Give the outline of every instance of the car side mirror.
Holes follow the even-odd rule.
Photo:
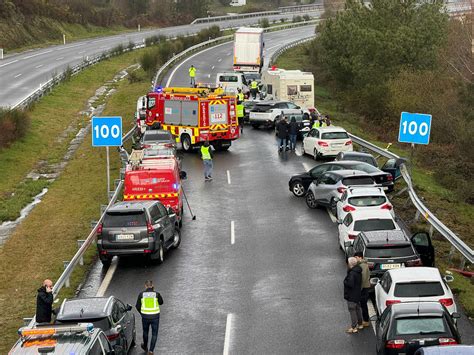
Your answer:
[[[187,173],[184,171],[180,171],[179,174],[180,179],[183,180],[187,179]]]
[[[118,334],[119,333],[122,331],[122,327],[119,323],[119,325],[116,325],[115,330]]]
[[[127,304],[126,309],[128,311],[132,311],[133,307],[129,304]]]
[[[452,314],[452,318],[457,319],[461,318],[461,315],[457,312],[453,312]]]
[[[372,286],[374,286],[378,284],[380,280],[378,279],[380,278],[375,277],[374,278],[370,278],[370,281],[369,281]]]
[[[168,207],[167,210],[169,216],[175,215],[175,214],[174,210],[170,207]]]
[[[446,282],[449,283],[454,281],[454,276],[450,275],[446,275],[443,277]]]

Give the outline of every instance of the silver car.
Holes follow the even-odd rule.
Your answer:
[[[336,171],[329,171],[324,173],[316,180],[311,183],[306,194],[306,202],[309,208],[314,209],[321,205],[322,206],[330,207],[332,211],[336,211],[337,202],[341,197],[342,193],[350,186],[377,186],[372,176],[362,171],[354,170],[338,170]]]

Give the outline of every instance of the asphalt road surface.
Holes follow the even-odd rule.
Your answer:
[[[142,43],[144,39],[153,35],[163,35],[173,37],[179,35],[191,34],[213,25],[219,25],[223,28],[242,26],[257,23],[260,18],[250,18],[246,19],[235,20],[218,23],[187,25],[131,33],[86,40],[34,50],[8,56],[0,61],[0,106],[12,106],[21,101],[58,73],[81,62],[87,57],[91,57],[107,51],[120,44],[127,45],[131,42],[136,43]],[[290,19],[299,14],[284,14],[272,16],[265,16],[271,21],[286,18]],[[314,11],[307,14],[315,17],[319,16],[320,12]]]

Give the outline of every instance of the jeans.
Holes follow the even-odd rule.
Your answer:
[[[353,302],[347,301],[349,313],[350,313],[351,320],[351,324],[352,328],[356,328],[357,326],[362,324],[362,316],[360,304],[356,302]]]
[[[280,149],[284,148],[283,149],[286,147],[287,143],[287,142],[286,138],[280,138],[280,142],[279,147]]]
[[[159,320],[160,320],[159,316],[159,314],[157,318],[150,319],[144,318],[142,316],[143,338],[143,342],[145,346],[148,350],[149,351],[153,352],[157,341],[158,340]],[[148,335],[150,327],[151,327],[152,333],[151,343],[149,347],[148,346]]]
[[[291,150],[295,150],[296,144],[297,135],[290,134],[290,146]]]
[[[190,77],[190,84],[193,88],[195,85],[195,77]]]
[[[203,159],[204,169],[204,177],[207,178],[211,177],[212,175],[213,165],[213,161],[208,159],[204,160]]]
[[[363,288],[361,291],[361,299],[360,304],[362,313],[362,317],[364,322],[369,322],[369,317],[367,304],[369,297],[369,289],[367,288]]]

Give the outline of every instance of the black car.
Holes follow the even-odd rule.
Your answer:
[[[260,101],[256,101],[246,100],[243,102],[244,110],[244,123],[249,123],[249,116],[250,112],[259,102]]]
[[[350,151],[346,152],[341,152],[336,156],[335,160],[338,161],[355,161],[364,162],[369,164],[377,168],[378,168],[378,165],[376,160],[371,154],[354,151]]]
[[[289,189],[295,196],[300,197],[304,196],[309,186],[313,181],[318,179],[324,173],[328,171],[343,170],[360,170],[372,176],[377,184],[382,186],[386,191],[393,191],[394,187],[393,175],[389,172],[385,172],[367,163],[356,161],[334,161],[332,162],[328,162],[318,165],[306,172],[294,175],[289,179]]]
[[[310,121],[307,117],[307,114],[287,114],[289,115],[285,115],[285,117],[288,121],[288,123],[290,123],[292,118],[295,118],[296,122],[298,125],[298,130],[297,139],[303,139],[305,134],[307,134],[310,130]],[[275,119],[275,134],[277,134],[277,130],[276,127],[278,123],[281,119],[281,116],[277,116]]]
[[[396,229],[392,230],[382,230],[366,232],[360,232],[355,239],[352,245],[347,242],[346,258],[353,256],[357,252],[362,252],[368,264],[370,272],[370,277],[375,277],[379,278],[384,274],[386,270],[403,267],[426,266],[434,267],[434,249],[431,243],[431,239],[427,233],[423,232],[415,233],[410,239],[403,230]]]
[[[117,298],[112,296],[108,297],[97,297],[69,299],[64,300],[57,315],[56,323],[63,324],[92,323],[94,327],[102,329],[117,354],[127,354],[131,347],[135,345],[136,334],[135,321],[135,317],[132,311],[132,306],[128,304],[126,305]]]
[[[461,337],[454,321],[455,318],[459,318],[459,314],[455,313],[451,316],[448,310],[444,306],[438,302],[407,302],[389,305],[382,314],[376,321],[376,348],[377,354],[383,354],[387,355],[400,354],[413,355],[419,348],[424,347],[442,345],[453,345],[461,343]]]

